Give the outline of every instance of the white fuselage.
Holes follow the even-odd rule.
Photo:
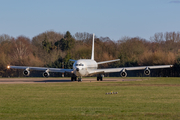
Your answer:
[[[77,76],[88,76],[89,74],[89,72],[87,71],[91,70],[99,68],[98,67],[98,65],[96,61],[95,60],[87,59],[79,59],[81,60],[77,60],[73,65],[73,73]]]

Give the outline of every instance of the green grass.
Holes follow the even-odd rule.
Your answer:
[[[152,120],[159,119],[166,120],[173,119],[180,119],[180,78],[128,78],[131,79],[140,79],[143,81],[117,82],[84,82],[80,83],[76,82],[62,83],[47,83],[25,84],[0,84],[0,119],[54,119],[120,119],[154,119]],[[107,95],[104,93],[111,92],[111,91],[118,92],[118,94]]]

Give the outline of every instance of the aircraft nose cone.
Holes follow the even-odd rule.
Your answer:
[[[76,68],[76,71],[79,71],[79,68]]]

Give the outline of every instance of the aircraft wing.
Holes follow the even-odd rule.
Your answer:
[[[48,72],[58,72],[62,73],[67,72],[71,72],[74,70],[72,69],[67,69],[55,68],[41,67],[36,67],[22,66],[7,66],[7,68],[21,69],[22,69],[26,70],[24,69],[33,70],[44,71],[48,70]]]
[[[174,66],[172,65],[158,65],[156,66],[145,66],[133,67],[129,67],[115,68],[100,69],[95,69],[89,70],[89,74],[95,74],[106,73],[117,72],[121,72],[123,70],[128,70],[126,71],[131,70],[138,70],[153,69],[168,68],[170,68]]]

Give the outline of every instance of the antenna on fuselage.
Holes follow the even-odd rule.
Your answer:
[[[91,60],[94,60],[94,34],[93,32],[93,36],[92,47],[92,51]]]

